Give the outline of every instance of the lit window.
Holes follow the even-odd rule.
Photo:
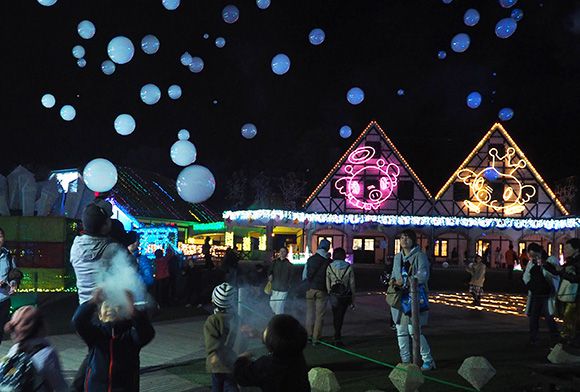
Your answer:
[[[398,254],[401,251],[400,246],[400,239],[396,238],[395,240],[394,249],[394,254]]]
[[[522,254],[523,250],[524,252],[526,248],[526,244],[525,242],[521,242],[518,244],[519,254]]]
[[[548,255],[552,255],[552,243],[548,243]]]
[[[559,255],[562,255],[563,253],[563,248],[564,244],[562,243],[560,243],[559,246]]]
[[[436,240],[435,243],[434,252],[434,256],[437,257],[447,257],[448,255],[448,240]]]
[[[373,239],[365,239],[364,242],[364,249],[368,251],[374,251],[375,248],[374,245],[375,240]]]
[[[251,251],[251,238],[249,237],[244,237],[243,240],[242,247],[243,251]]]
[[[353,239],[353,250],[361,250],[363,246],[362,239],[358,238],[354,238],[356,239]]]
[[[435,257],[439,257],[440,256],[439,251],[439,245],[440,241],[438,240],[436,240],[435,243],[434,251],[434,255]]]
[[[441,257],[447,257],[448,255],[448,241],[446,240],[442,240],[440,245],[441,245],[440,251]]]
[[[225,245],[228,247],[234,247],[234,232],[229,231],[225,233]]]

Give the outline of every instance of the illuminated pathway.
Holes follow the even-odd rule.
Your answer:
[[[472,296],[468,293],[455,292],[457,293],[430,293],[429,300],[431,303],[440,304],[467,309],[472,310],[478,310],[496,313],[525,317],[526,296],[511,294],[498,294],[494,293],[484,294],[481,300],[481,306],[476,306],[472,305]]]

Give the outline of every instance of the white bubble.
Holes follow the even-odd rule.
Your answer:
[[[84,47],[80,45],[77,45],[73,47],[72,52],[73,56],[78,59],[80,59],[84,57],[85,55],[85,51]]]
[[[133,58],[134,54],[134,46],[130,39],[126,37],[122,36],[117,36],[110,41],[108,45],[107,50],[109,56],[112,61],[118,64],[126,64]]]
[[[77,64],[80,68],[84,68],[85,67],[87,63],[85,59],[83,58],[77,60]]]
[[[114,123],[114,127],[117,133],[123,136],[129,135],[129,134],[133,133],[136,127],[136,123],[134,119],[131,115],[127,114],[121,114],[115,119]]]
[[[154,105],[160,100],[161,96],[161,92],[159,88],[154,84],[146,84],[141,88],[140,95],[141,99],[145,104],[150,105]]]
[[[141,47],[144,53],[149,54],[149,55],[154,54],[158,51],[160,46],[160,42],[156,36],[149,34],[144,37],[141,41]]]
[[[83,180],[89,189],[95,192],[107,192],[113,188],[117,182],[118,175],[116,167],[111,162],[106,159],[98,158],[89,162],[85,167],[83,171]]]
[[[181,129],[178,133],[178,139],[181,140],[189,140],[190,136],[190,135],[189,131],[185,129]]]
[[[41,101],[42,105],[46,108],[52,108],[56,104],[56,100],[54,96],[51,94],[44,94],[41,99]]]
[[[195,146],[190,141],[186,140],[179,140],[173,144],[170,150],[170,157],[174,163],[180,166],[187,166],[191,164],[196,161],[197,152]]]
[[[58,0],[37,0],[39,4],[43,5],[44,6],[50,6],[54,5],[57,1]]]
[[[178,8],[180,4],[180,0],[162,0],[162,5],[168,10],[174,10]]]
[[[182,90],[180,86],[175,84],[173,85],[171,85],[168,89],[168,95],[171,99],[175,100],[180,98],[182,94]]]
[[[84,20],[79,23],[77,27],[77,31],[80,37],[84,39],[90,39],[95,35],[96,31],[95,25],[90,21],[88,20]]]
[[[192,165],[183,169],[177,178],[176,185],[178,193],[183,200],[192,203],[200,203],[205,201],[211,197],[215,190],[215,179],[212,173],[208,169],[203,166],[197,165]]]
[[[192,58],[192,62],[189,66],[189,70],[194,73],[198,73],[202,71],[204,67],[204,60],[199,57],[194,57]]]
[[[61,108],[60,113],[60,115],[63,120],[68,121],[72,121],[76,116],[76,111],[73,106],[69,105],[65,105]]]
[[[101,67],[102,72],[106,75],[110,75],[114,73],[116,68],[115,64],[111,61],[110,60],[106,60],[102,62]]]

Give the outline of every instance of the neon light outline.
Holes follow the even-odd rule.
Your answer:
[[[513,175],[516,171],[527,167],[527,163],[523,158],[516,162],[511,162],[516,152],[514,148],[510,147],[506,151],[506,155],[500,156],[496,148],[490,149],[488,153],[492,158],[491,166],[483,169],[477,173],[470,169],[462,169],[457,174],[457,178],[467,185],[468,185],[475,200],[464,200],[466,207],[472,212],[477,213],[481,212],[482,207],[486,207],[497,212],[502,212],[507,215],[517,214],[525,210],[524,206],[536,193],[535,187],[531,185],[525,185]],[[499,205],[499,201],[492,198],[493,188],[486,183],[487,177],[498,178],[503,178],[515,183],[515,186],[507,185],[503,192],[502,196],[503,202],[511,202],[506,205]],[[504,173],[500,173],[496,168],[496,162],[505,160],[508,170]],[[492,175],[488,174],[493,171]]]

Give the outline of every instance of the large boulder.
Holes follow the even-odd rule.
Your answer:
[[[309,381],[311,388],[312,392],[336,392],[340,391],[340,386],[335,375],[331,370],[324,368],[317,367],[311,369],[308,374]]]
[[[466,358],[457,372],[474,387],[478,390],[480,390],[496,375],[496,371],[486,358],[479,356]]]
[[[421,370],[417,365],[411,364],[403,364],[399,363],[395,369],[393,369],[389,375],[390,380],[399,392],[413,392],[417,391],[420,386],[424,383],[424,378],[423,374]]]
[[[571,353],[565,351],[562,344],[556,344],[550,352],[547,358],[551,363],[556,364],[569,364],[580,363],[580,356],[571,354]]]

